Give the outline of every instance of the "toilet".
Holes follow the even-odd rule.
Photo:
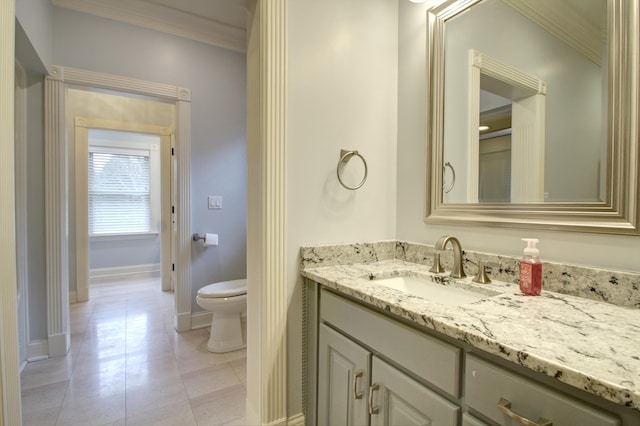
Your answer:
[[[247,285],[246,278],[237,280],[219,282],[203,286],[197,293],[196,302],[202,308],[213,313],[210,336],[207,346],[208,350],[215,353],[225,353],[246,347],[246,325]]]

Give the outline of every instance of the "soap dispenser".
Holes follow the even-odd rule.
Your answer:
[[[539,251],[536,245],[540,240],[533,238],[523,238],[522,240],[527,242],[527,246],[524,250],[524,254],[523,258],[520,262],[520,277],[519,284],[521,292],[525,295],[535,296],[540,295],[542,287],[542,264],[539,259]]]

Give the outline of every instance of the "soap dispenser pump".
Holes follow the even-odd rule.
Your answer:
[[[523,238],[522,240],[527,242],[527,246],[524,250],[524,256],[520,263],[520,277],[519,284],[521,292],[525,295],[535,296],[540,295],[542,287],[542,264],[539,259],[539,251],[536,245],[540,240],[533,238]]]

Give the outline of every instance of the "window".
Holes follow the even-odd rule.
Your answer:
[[[152,135],[90,129],[89,134],[88,183],[89,235],[94,236],[155,233],[159,231],[159,149],[160,137]]]

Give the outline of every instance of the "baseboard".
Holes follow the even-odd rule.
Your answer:
[[[156,278],[160,276],[161,272],[161,264],[144,264],[140,265],[134,265],[121,267],[101,268],[90,269],[90,284],[98,284],[122,278],[133,279]]]
[[[303,413],[299,413],[299,414],[267,423],[264,423],[263,426],[305,426],[305,417]],[[257,425],[261,423],[251,423],[249,420],[247,423],[251,425]],[[248,420],[249,413],[247,417]]]
[[[211,326],[213,314],[212,312],[204,311],[199,311],[191,315],[191,330],[203,328]],[[241,317],[241,321],[243,322],[243,327],[246,327],[246,323],[247,319],[246,314]]]
[[[303,413],[300,413],[293,416],[290,416],[287,420],[287,426],[305,426],[305,421],[306,421],[305,417]]]
[[[70,333],[57,333],[59,334],[49,335],[48,340],[48,353],[49,357],[56,357],[65,356],[68,352],[70,348]]]
[[[38,340],[27,343],[27,361],[30,362],[37,361],[48,358],[49,351],[48,346],[48,340]]]
[[[174,321],[174,327],[177,332],[183,332],[191,330],[191,320],[192,316],[191,312],[185,312],[181,313],[176,313]]]
[[[69,294],[69,303],[72,304],[76,303],[78,302],[77,293],[76,291],[71,291],[70,289]]]
[[[212,316],[213,316],[212,312],[205,311],[201,311],[192,314],[191,319],[191,329],[193,330],[207,327],[211,326]]]

